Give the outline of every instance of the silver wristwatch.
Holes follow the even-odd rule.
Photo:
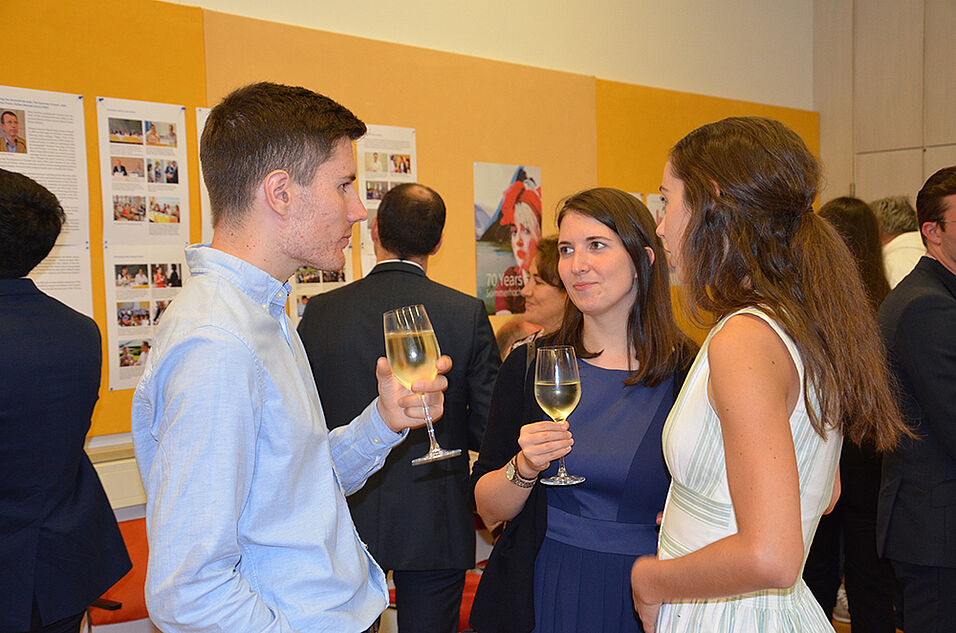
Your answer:
[[[536,478],[532,479],[527,479],[521,476],[517,467],[517,453],[508,463],[505,470],[506,478],[515,485],[521,488],[530,488],[536,483]]]

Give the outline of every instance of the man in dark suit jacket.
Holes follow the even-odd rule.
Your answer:
[[[22,174],[0,170],[0,407],[0,632],[78,631],[83,611],[129,570],[131,564],[107,497],[83,447],[98,393],[101,369],[100,334],[94,321],[39,291],[27,274],[50,252],[64,221],[64,213],[55,195]]]
[[[890,559],[903,588],[903,622],[907,633],[952,631],[956,623],[956,166],[942,169],[927,180],[917,198],[918,222],[927,251],[910,274],[888,295],[880,309],[878,317],[891,367],[899,384],[899,399],[902,412],[919,439],[904,439],[898,449],[884,458],[877,522],[877,538],[881,554]]]
[[[467,449],[479,449],[499,361],[493,332],[482,301],[427,279],[426,272],[429,257],[439,249],[445,217],[445,206],[438,193],[420,184],[402,184],[387,192],[370,227],[378,263],[366,277],[340,289],[310,299],[298,329],[308,355],[330,428],[349,423],[377,394],[373,366],[384,353],[383,312],[407,305],[424,304],[443,352],[454,360],[445,397],[445,414],[435,425],[438,442],[444,449],[462,448],[461,456],[421,466],[411,466],[411,460],[424,454],[429,446],[425,429],[412,430],[404,443],[391,451],[383,468],[348,500],[358,532],[382,568],[393,571],[400,633],[420,632],[437,633],[456,632],[465,570],[475,565],[474,525],[468,497],[469,467]]]

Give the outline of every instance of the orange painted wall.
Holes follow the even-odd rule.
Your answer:
[[[598,181],[601,186],[614,187],[636,193],[654,193],[658,191],[662,172],[670,148],[685,135],[701,125],[731,116],[763,116],[778,119],[793,128],[804,140],[815,155],[819,156],[819,113],[613,82],[596,80]],[[672,301],[676,318],[683,329],[700,344],[709,330],[690,322],[681,303],[678,288],[672,288]]]
[[[734,114],[759,114],[779,118],[798,130],[815,152],[818,147],[818,117],[816,113],[597,80],[592,77],[546,70],[307,29],[148,0],[104,0],[94,3],[76,3],[65,0],[6,0],[5,13],[17,16],[19,26],[0,38],[0,50],[8,61],[0,84],[84,94],[88,149],[94,313],[102,332],[106,331],[102,244],[102,214],[94,97],[103,96],[181,104],[186,106],[192,240],[199,240],[198,157],[194,107],[214,104],[229,91],[248,82],[266,80],[304,85],[342,102],[368,123],[416,128],[420,179],[444,196],[449,211],[443,247],[430,263],[430,277],[473,295],[475,288],[472,162],[477,161],[541,166],[546,234],[554,231],[555,207],[563,196],[597,184],[637,192],[656,192],[668,148],[685,133],[703,123]],[[98,435],[128,431],[132,389],[109,393],[106,365],[91,434]]]
[[[15,28],[5,29],[0,41],[0,51],[5,62],[0,83],[11,86],[83,94],[90,202],[90,236],[94,317],[103,335],[103,373],[99,400],[94,413],[91,435],[98,435],[129,431],[132,390],[108,391],[106,319],[102,240],[102,208],[95,105],[97,96],[164,102],[186,105],[190,184],[198,182],[198,172],[194,107],[206,104],[201,10],[148,0],[100,0],[96,2],[73,2],[62,0],[4,0],[4,15],[15,16]],[[191,186],[190,205],[193,211],[190,228],[193,239],[199,237],[198,188]]]
[[[262,79],[304,85],[346,105],[367,123],[416,128],[419,180],[442,194],[448,209],[443,246],[429,264],[429,277],[467,293],[476,293],[473,178],[473,161],[541,166],[545,233],[553,232],[554,209],[560,197],[597,184],[595,78],[552,71],[262,21],[208,11],[204,13],[208,102],[213,104],[239,85]]]

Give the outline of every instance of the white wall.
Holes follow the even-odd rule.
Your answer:
[[[813,109],[813,0],[524,0],[404,0],[400,3],[382,0],[272,0],[172,0],[217,11],[351,35],[539,67],[590,75],[603,79],[802,109]]]

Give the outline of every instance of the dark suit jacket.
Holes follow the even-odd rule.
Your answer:
[[[445,395],[445,416],[435,423],[436,437],[443,448],[462,448],[462,456],[414,467],[411,460],[424,454],[429,446],[424,428],[412,430],[404,442],[392,450],[382,469],[348,500],[359,534],[383,569],[413,570],[466,569],[474,566],[475,534],[469,495],[468,449],[479,450],[500,357],[482,301],[429,280],[421,269],[409,263],[390,262],[377,265],[366,277],[340,289],[311,298],[298,328],[311,364],[329,429],[347,424],[377,396],[375,363],[384,353],[382,312],[407,305],[425,304],[442,352],[452,358],[453,368],[447,375],[449,385]]]
[[[40,292],[30,279],[0,280],[0,495],[0,630],[28,631],[34,595],[44,624],[80,613],[126,573],[132,566],[107,498],[83,446],[98,393],[101,370],[100,334],[94,321]]]
[[[924,256],[913,271],[889,294],[880,308],[878,317],[891,368],[900,386],[899,400],[904,417],[920,440],[905,439],[896,451],[885,456],[877,520],[877,539],[881,554],[892,559],[923,566],[956,567],[956,276],[935,260]]]

